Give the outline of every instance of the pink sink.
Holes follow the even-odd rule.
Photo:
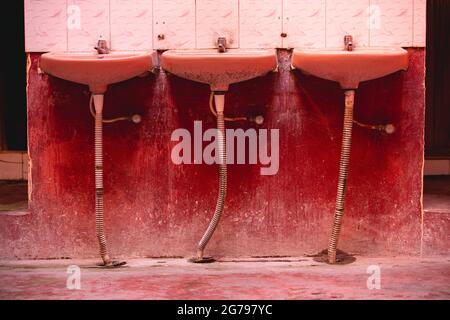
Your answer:
[[[357,48],[352,51],[346,51],[342,49],[297,49],[293,51],[292,58],[292,66],[306,73],[325,79],[339,82],[343,89],[357,89],[360,82],[371,80],[382,77],[400,70],[406,70],[408,67],[408,55],[407,51],[401,48]]]
[[[40,67],[44,72],[56,77],[89,86],[92,93],[100,94],[105,92],[108,85],[126,80],[142,74],[152,69],[153,65],[151,52],[113,52],[105,55],[99,55],[95,53],[46,53],[41,56]]]
[[[180,77],[199,82],[209,84],[212,91],[227,91],[230,84],[252,79],[264,75],[277,68],[277,58],[275,49],[270,50],[230,49],[224,53],[220,53],[214,49],[203,49],[199,50],[170,50],[163,53],[161,57],[161,67],[167,71]]]

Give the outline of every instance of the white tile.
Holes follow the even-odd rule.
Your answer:
[[[369,45],[369,0],[327,0],[326,5],[326,47],[343,47],[343,42],[344,36],[348,34],[353,36],[355,45],[356,46],[364,47]]]
[[[22,154],[18,152],[0,152],[0,180],[21,180],[23,176],[22,169]]]
[[[291,48],[302,47],[306,47],[321,48],[325,47],[326,5],[326,0],[317,0],[313,1],[307,0],[284,0],[283,5],[283,31],[288,35],[283,41],[283,47]]]
[[[63,51],[67,50],[66,6],[66,0],[24,0],[25,10],[25,47],[27,52]],[[6,8],[4,8],[6,14]],[[21,0],[13,0],[17,1]]]
[[[92,51],[97,44],[98,39],[101,36],[110,43],[109,0],[68,0],[68,7],[67,11],[68,17],[68,51]]]
[[[233,48],[239,47],[239,4],[238,0],[196,0],[196,24],[197,48],[215,48],[218,37],[223,36],[227,38],[227,43],[228,47]]]
[[[150,50],[153,46],[160,49],[175,48],[213,48],[218,36],[226,36],[230,47],[314,47],[342,47],[343,37],[347,33],[353,35],[357,46],[380,46],[385,45],[408,46],[425,46],[426,24],[426,0],[224,0],[25,0],[25,34],[26,50],[39,52],[63,50],[80,51],[92,51],[100,35],[110,42],[111,47],[115,50]],[[281,38],[281,32],[287,33],[287,38]]]
[[[111,30],[111,48],[114,50],[152,50],[152,19],[152,0],[110,0]]]
[[[426,0],[413,0],[414,11],[413,14],[414,15],[413,22],[414,20],[413,29],[413,46],[418,47],[426,47],[426,7],[427,5]]]
[[[239,43],[241,48],[277,48],[282,46],[282,40],[281,36],[282,30],[282,0],[239,0],[239,29],[240,39]]]
[[[193,48],[195,48],[195,0],[153,0],[153,35],[154,39],[153,43],[155,49]]]
[[[370,46],[399,46],[408,47],[412,45],[413,25],[413,0],[370,0]]]

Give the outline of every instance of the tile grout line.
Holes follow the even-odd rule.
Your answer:
[[[417,0],[411,0],[412,2],[412,33],[411,46],[414,47],[415,47],[415,3],[416,5],[415,1]]]
[[[284,0],[281,0],[281,33],[282,33],[286,32],[285,28],[284,5]],[[285,38],[281,38],[281,48],[286,49]],[[289,38],[289,35],[288,36]]]
[[[113,48],[112,34],[111,29],[111,0],[108,0],[108,19],[109,37],[110,47]]]
[[[68,20],[68,4],[69,0],[66,0],[65,11],[65,18],[66,40],[66,51],[69,51],[69,37]]]
[[[329,47],[328,46],[327,39],[327,18],[328,0],[324,0],[324,5],[325,9],[324,16],[324,25],[325,41],[325,48]]]
[[[155,50],[154,39],[155,36],[154,31],[154,1],[156,0],[151,0],[151,8],[152,12],[151,23],[151,51]]]
[[[195,45],[195,48],[198,49],[197,36],[198,36],[197,33],[197,0],[194,0],[194,29],[195,37],[194,41]]]
[[[368,14],[367,20],[368,19],[367,23],[368,29],[368,47],[371,47],[372,45],[372,38],[371,19],[372,1],[374,0],[367,0],[370,2],[368,3],[369,5],[367,10]]]
[[[237,0],[238,8],[238,20],[237,31],[237,35],[238,39],[237,48],[240,48],[241,44],[240,31],[240,17],[241,19],[240,15],[241,11],[240,13],[240,1],[242,0]]]

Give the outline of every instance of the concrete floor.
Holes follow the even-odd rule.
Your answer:
[[[310,257],[284,258],[238,259],[223,259],[219,262],[201,265],[188,263],[185,259],[140,259],[128,260],[128,267],[106,270],[95,267],[96,260],[10,261],[0,261],[0,299],[179,299],[270,299],[443,299],[450,300],[450,257],[440,257],[425,258],[403,257],[358,257],[352,264],[332,266],[316,262]],[[68,290],[67,285],[68,274],[67,268],[70,264],[81,267],[80,290]],[[367,285],[368,279],[373,273],[367,273],[369,266],[380,266],[380,289],[369,290]]]
[[[189,263],[184,259],[138,259],[128,260],[128,267],[111,270],[98,269],[94,266],[99,260],[52,260],[30,261],[0,261],[0,299],[264,299],[443,299],[450,300],[450,256],[440,256],[431,258],[397,257],[356,257],[356,262],[346,265],[332,266],[316,262],[310,257],[284,258],[238,259],[223,259],[215,264],[196,265]],[[450,214],[450,181],[448,177],[425,178],[425,214]],[[26,184],[2,183],[0,187],[0,201],[0,211],[26,209]],[[68,265],[78,265],[81,269],[81,290],[67,290]],[[368,266],[379,266],[381,274],[381,290],[368,290],[367,281],[371,274],[367,273]],[[443,235],[443,242],[448,243],[448,236]]]

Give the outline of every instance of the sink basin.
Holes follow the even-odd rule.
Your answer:
[[[408,55],[407,51],[401,48],[357,48],[352,51],[346,51],[342,49],[330,49],[294,49],[292,56],[292,66],[306,73],[325,79],[339,82],[343,89],[357,89],[360,82],[371,80],[382,77],[400,70],[406,70],[408,67]]]
[[[108,85],[130,79],[152,69],[153,65],[151,52],[114,52],[107,54],[101,55],[94,53],[76,53],[56,52],[43,54],[40,61],[40,68],[45,72],[53,76],[63,79],[82,84],[88,85],[92,93],[100,94],[105,92]]]
[[[247,80],[264,75],[277,68],[277,58],[275,49],[266,50],[230,49],[224,53],[220,53],[215,49],[202,49],[198,50],[170,50],[163,53],[161,57],[161,67],[167,71],[183,78],[211,85],[211,91],[227,91],[230,84]]]

